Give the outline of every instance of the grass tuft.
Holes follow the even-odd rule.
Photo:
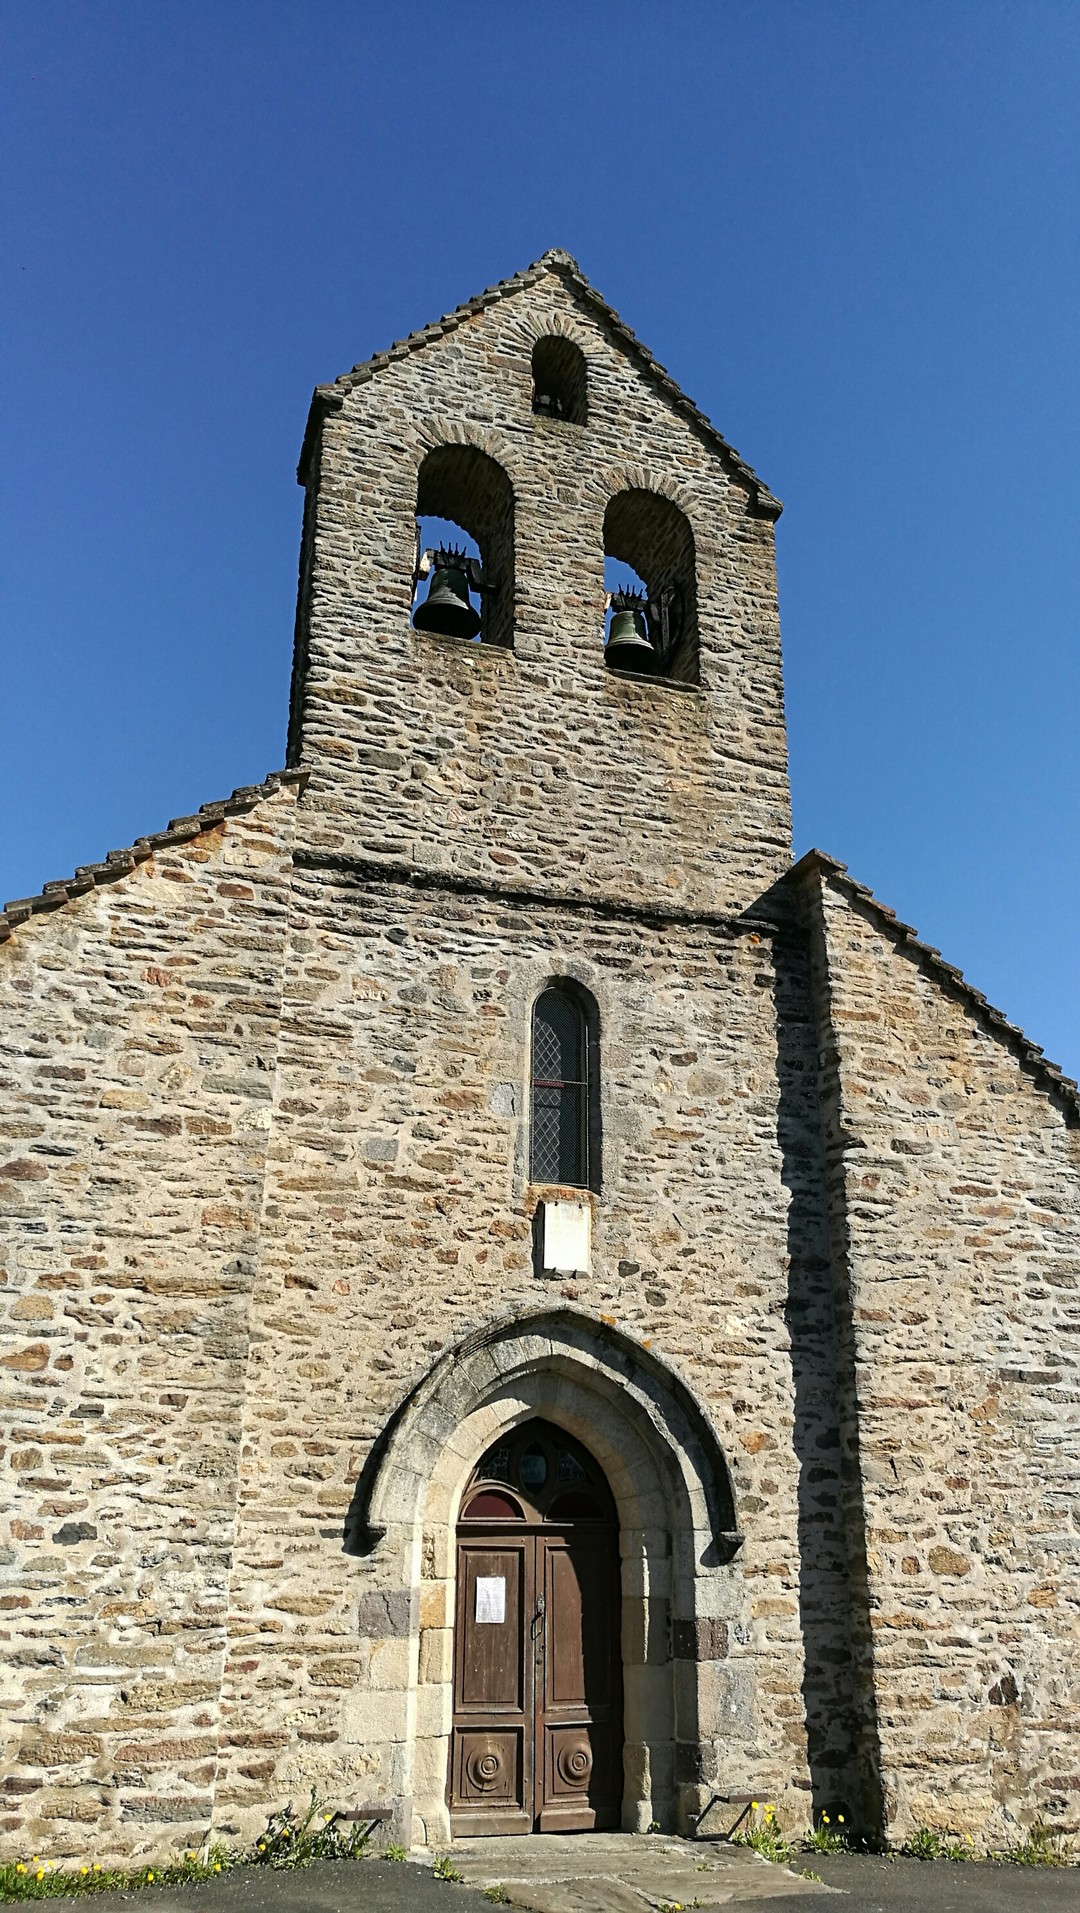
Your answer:
[[[130,1868],[105,1867],[95,1861],[77,1865],[43,1861],[37,1856],[0,1865],[0,1902],[12,1903],[210,1880],[237,1866],[265,1865],[275,1869],[296,1868],[324,1859],[357,1859],[365,1853],[369,1838],[368,1830],[339,1822],[337,1815],[326,1811],[313,1789],[307,1812],[298,1817],[290,1805],[271,1816],[264,1833],[246,1850],[215,1843],[200,1853],[189,1851],[173,1860]]]
[[[775,1817],[775,1809],[770,1802],[759,1808],[757,1801],[751,1804],[751,1816],[747,1825],[731,1834],[732,1844],[749,1847],[761,1856],[776,1864],[788,1864],[796,1849],[784,1834]]]
[[[850,1844],[845,1816],[841,1813],[836,1814],[835,1820],[825,1811],[819,1815],[817,1823],[805,1837],[801,1843],[804,1851],[826,1854],[833,1854],[850,1850]]]
[[[989,1862],[1034,1867],[1066,1867],[1076,1864],[1076,1852],[1067,1836],[1050,1829],[1042,1819],[1037,1819],[1024,1836],[1004,1848],[991,1850],[985,1857]],[[962,1840],[946,1832],[924,1826],[916,1829],[898,1849],[904,1856],[926,1861],[947,1860],[956,1863],[979,1861],[971,1835]]]
[[[95,1862],[75,1865],[44,1861],[35,1856],[26,1862],[10,1862],[0,1865],[0,1901],[9,1903],[92,1894],[108,1891],[126,1891],[161,1884],[171,1884],[212,1879],[247,1857],[237,1855],[230,1849],[214,1845],[203,1858],[192,1852],[174,1860],[131,1868],[107,1867]]]
[[[1071,1842],[1064,1834],[1054,1831],[1041,1818],[1036,1820],[1021,1841],[1012,1843],[1005,1848],[991,1853],[990,1857],[994,1862],[1032,1867],[1067,1867],[1076,1864],[1076,1855]]]

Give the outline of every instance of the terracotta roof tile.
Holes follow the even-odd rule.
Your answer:
[[[283,786],[304,786],[308,773],[302,770],[289,769],[271,773],[262,784],[237,788],[228,798],[206,804],[194,815],[172,820],[165,831],[139,838],[132,846],[109,851],[102,862],[79,867],[73,877],[46,882],[37,895],[8,902],[0,913],[0,943],[9,939],[14,929],[35,914],[50,912],[92,889],[120,880],[149,859],[156,850],[193,841],[225,818],[249,812]]]
[[[943,959],[939,950],[920,939],[915,929],[901,920],[890,908],[879,901],[870,890],[851,877],[846,866],[817,849],[810,850],[793,866],[792,877],[814,868],[865,907],[908,953],[917,958],[942,985],[969,1005],[983,1025],[1005,1041],[1046,1092],[1053,1095],[1064,1106],[1069,1127],[1080,1125],[1080,1095],[1076,1081],[1066,1076],[1020,1028],[1012,1023],[975,988],[957,967]]]

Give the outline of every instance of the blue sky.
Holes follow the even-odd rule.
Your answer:
[[[411,5],[262,0],[0,6],[0,113],[4,122],[1,615],[6,782],[0,892],[19,897],[283,762],[301,496],[293,475],[311,387],[560,244],[787,504],[777,531],[798,852],[815,843],[842,859],[1074,1075],[1079,1071],[1077,822],[1080,206],[1080,7],[1063,4],[656,0],[411,0]]]

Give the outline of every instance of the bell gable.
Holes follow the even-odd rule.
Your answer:
[[[779,875],[791,853],[773,531],[780,505],[561,253],[556,253],[316,393],[301,469],[307,492],[290,734],[290,761],[312,773],[305,815],[312,850],[494,881],[722,909],[743,908]]]

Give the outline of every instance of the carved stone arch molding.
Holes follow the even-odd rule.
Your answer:
[[[654,469],[646,464],[628,463],[611,467],[604,478],[603,493],[606,504],[623,491],[639,490],[660,496],[677,506],[686,518],[695,534],[695,542],[699,541],[701,510],[701,499],[662,469]]]
[[[527,479],[520,457],[519,447],[512,433],[504,433],[454,415],[430,414],[419,427],[416,439],[418,470],[427,454],[444,446],[468,446],[483,453],[501,467],[517,494]]]
[[[595,333],[572,313],[554,306],[543,309],[534,306],[521,312],[518,323],[521,335],[531,347],[543,337],[564,337],[579,347],[587,360],[595,345]]]
[[[396,1703],[383,1681],[378,1693],[355,1695],[355,1721],[392,1720],[395,1746],[382,1752],[402,1788],[397,1819],[414,1837],[437,1845],[450,1837],[446,1790],[453,1704],[456,1526],[463,1491],[479,1458],[499,1435],[538,1415],[583,1441],[606,1474],[619,1516],[622,1583],[621,1625],[625,1735],[623,1826],[642,1831],[654,1821],[686,1830],[709,1799],[717,1729],[709,1720],[716,1674],[701,1664],[718,1659],[718,1643],[745,1626],[743,1580],[730,1566],[740,1545],[731,1479],[720,1443],[704,1409],[671,1365],[629,1337],[579,1309],[563,1305],[489,1322],[444,1351],[398,1406],[372,1450],[357,1483],[346,1527],[346,1549],[366,1561],[368,1592],[361,1597],[361,1633],[367,1633],[367,1618],[396,1617],[389,1632],[410,1638]]]
[[[364,1556],[378,1547],[390,1529],[419,1518],[429,1482],[445,1450],[457,1451],[460,1424],[512,1379],[529,1372],[578,1373],[587,1388],[621,1402],[624,1417],[652,1434],[648,1445],[662,1456],[682,1531],[693,1530],[702,1540],[703,1566],[730,1562],[743,1539],[737,1528],[733,1486],[721,1443],[704,1410],[672,1365],[623,1333],[583,1311],[566,1305],[528,1315],[497,1318],[444,1350],[392,1414],[372,1449],[358,1479],[345,1526],[345,1551]],[[464,1458],[472,1465],[483,1450]]]

